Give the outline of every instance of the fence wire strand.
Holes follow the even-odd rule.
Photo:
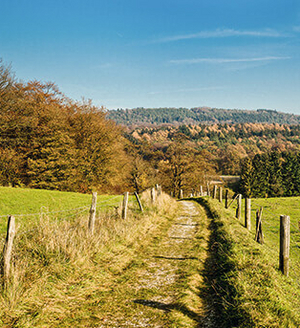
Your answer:
[[[45,211],[46,207],[42,206],[40,212],[33,213],[15,214],[0,215],[0,218],[8,218],[9,216],[13,216],[19,221],[31,217],[37,217],[44,218],[42,217],[61,216],[59,215],[64,214],[59,218],[60,222],[73,217],[88,212],[90,209],[91,205],[87,205],[83,206],[69,209],[49,211]],[[99,202],[98,200],[97,204],[97,208],[99,211],[103,205],[107,206],[106,204],[109,203],[113,202],[118,198],[122,199],[121,198],[122,195],[117,195],[115,196]],[[23,230],[17,234],[17,235],[21,236],[30,232],[34,230],[35,229],[26,229],[28,230]],[[107,205],[112,207],[116,205],[114,204],[109,204],[110,205]]]

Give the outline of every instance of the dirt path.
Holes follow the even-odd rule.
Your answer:
[[[119,311],[105,319],[99,327],[129,327],[214,327],[211,317],[212,311],[208,311],[205,292],[204,266],[207,259],[209,232],[208,227],[209,221],[203,208],[194,202],[182,201],[180,205],[180,211],[176,219],[171,222],[166,232],[162,233],[145,251],[139,260],[139,265],[130,272],[127,272],[126,286],[121,290],[124,295],[124,303],[121,302]]]

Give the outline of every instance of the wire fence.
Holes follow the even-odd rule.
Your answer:
[[[262,247],[269,252],[273,267],[279,268],[280,233],[280,216],[284,214],[290,216],[290,246],[289,269],[289,275],[297,284],[300,288],[300,223],[300,200],[296,198],[294,200],[291,198],[279,198],[277,199],[274,198],[270,199],[252,199],[251,206],[252,207],[251,212],[252,223],[255,223],[256,211],[262,207],[263,207],[262,222],[262,228],[264,239]],[[242,207],[242,218],[244,217],[246,208]],[[251,231],[255,236],[256,227]],[[237,203],[232,206],[237,209]],[[255,227],[256,224],[252,225]]]
[[[300,199],[296,197],[293,203],[292,196],[288,198],[256,199],[252,199],[251,210],[251,216],[252,226],[256,227],[254,230],[252,227],[252,232],[253,236],[257,237],[257,229],[255,219],[257,210],[259,210],[262,206],[263,212],[261,221],[263,236],[263,243],[262,247],[268,251],[273,267],[279,268],[280,240],[280,216],[284,214],[290,216],[290,236],[289,259],[289,275],[297,284],[300,288],[300,203]],[[228,189],[225,189],[225,198],[220,194],[223,190],[215,185],[213,191],[215,192],[210,192],[212,198],[218,199],[227,206],[231,206],[238,214],[238,194]],[[246,220],[246,204],[239,209],[241,218],[245,217],[245,228],[247,225]],[[216,188],[218,190],[219,198],[218,196]]]
[[[2,221],[2,232],[0,239],[5,239],[6,229],[6,225],[8,217],[11,216],[15,217],[16,221],[19,225],[22,231],[17,234],[22,235],[27,233],[27,231],[31,231],[31,229],[26,229],[30,225],[38,220],[49,219],[61,221],[75,219],[80,216],[84,215],[88,216],[90,212],[91,208],[91,204],[67,209],[49,211],[46,206],[41,206],[40,210],[39,212],[18,214],[4,214],[0,215],[0,222]],[[121,209],[123,205],[122,202],[124,193],[120,195],[111,196],[106,199],[98,199],[96,206],[96,211],[98,216],[102,214],[105,215],[119,215]],[[136,198],[133,193],[129,193],[129,198],[128,207],[129,211],[136,211],[140,208]]]
[[[117,195],[109,197],[105,199],[97,199],[97,193],[93,193],[91,204],[73,208],[49,211],[48,212],[47,207],[42,206],[40,212],[9,215],[0,215],[2,219],[8,218],[6,237],[4,233],[0,237],[0,242],[3,246],[3,254],[0,265],[4,268],[3,273],[4,284],[9,283],[7,278],[10,273],[9,267],[11,259],[11,254],[13,242],[16,234],[16,219],[22,228],[17,230],[17,236],[19,237],[29,233],[33,234],[38,233],[41,224],[41,232],[45,226],[47,234],[52,233],[52,225],[49,230],[48,222],[54,218],[54,222],[59,224],[54,226],[53,234],[66,227],[66,233],[68,233],[68,229],[79,229],[88,238],[94,234],[94,228],[96,216],[98,216],[100,225],[99,229],[105,229],[106,225],[101,223],[112,223],[112,225],[107,231],[115,232],[116,227],[122,225],[121,221],[115,221],[116,225],[110,220],[116,218],[122,218],[126,223],[124,212],[128,212],[133,213],[138,211],[143,213],[143,209],[138,193],[130,194],[126,192],[122,195]],[[81,216],[86,216],[86,229],[82,230],[82,222],[75,221],[76,225],[59,225],[64,220],[68,220],[72,217],[78,217],[81,221]],[[151,206],[159,206],[160,202],[153,201],[156,197],[162,193],[159,185],[155,192],[156,196],[151,200]],[[118,215],[111,215],[107,216],[108,211]],[[35,218],[37,224],[29,224],[35,222],[30,218]],[[67,240],[65,233],[59,234]],[[135,213],[131,218],[136,218]],[[122,229],[126,227],[125,222]],[[82,238],[82,233],[80,233],[80,238]]]
[[[1,229],[2,233],[1,234],[0,240],[3,244],[6,234],[6,228],[8,217],[13,216],[15,219],[18,226],[18,235],[20,236],[32,231],[32,224],[36,223],[40,220],[64,221],[69,220],[73,220],[81,216],[85,216],[88,217],[91,208],[91,204],[77,207],[49,211],[47,207],[42,205],[39,212],[18,214],[4,214],[0,215]],[[109,212],[113,213],[114,209],[120,207],[120,203],[122,199],[122,195],[115,195],[102,200],[98,199],[96,208],[98,216],[103,213],[103,215],[107,215]],[[134,208],[134,203],[133,199],[130,205]]]

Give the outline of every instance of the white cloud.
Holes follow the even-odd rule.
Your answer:
[[[104,63],[96,65],[92,68],[97,69],[106,69],[110,68],[114,66],[112,63]]]
[[[278,60],[284,60],[291,59],[291,57],[266,56],[268,57],[263,57],[243,58],[237,58],[233,59],[227,58],[200,58],[186,59],[174,60],[170,60],[169,63],[174,64],[191,64],[206,63],[213,64],[234,63],[241,63],[260,62],[264,62]]]
[[[185,34],[167,37],[155,40],[154,42],[162,43],[169,42],[184,40],[193,39],[221,38],[241,36],[258,37],[270,37],[274,38],[283,37],[289,37],[289,34],[282,33],[272,29],[257,30],[250,31],[252,30],[246,30],[224,29],[217,29],[212,31],[201,31],[196,33],[190,34]]]
[[[299,31],[300,33],[300,26],[294,26],[293,29],[293,31],[298,33]]]
[[[149,92],[149,95],[169,94],[177,93],[194,92],[204,91],[215,90],[220,90],[225,88],[227,87],[217,86],[213,86],[211,87],[207,87],[191,88],[179,89],[159,91],[155,91]]]

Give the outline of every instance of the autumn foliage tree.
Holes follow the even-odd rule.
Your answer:
[[[25,83],[15,82],[9,72],[9,68],[1,64],[0,69],[0,179],[1,185],[24,186],[36,188],[82,191],[86,192],[92,189],[97,189],[105,191],[120,190],[124,184],[125,175],[122,169],[126,163],[123,139],[120,129],[116,127],[115,123],[107,119],[105,109],[95,107],[89,102],[74,102],[63,95],[53,83],[44,83],[36,81]]]
[[[75,157],[76,161],[75,167],[76,171],[76,183],[79,188],[85,190],[91,186],[97,186],[103,189],[108,188],[110,189],[117,185],[120,178],[124,180],[127,173],[123,171],[127,164],[127,160],[125,152],[125,141],[120,130],[113,121],[106,119],[106,114],[103,108],[98,108],[92,105],[90,101],[80,105],[76,104],[73,108],[73,112],[70,118],[70,124],[76,151]]]
[[[174,196],[179,197],[181,188],[188,192],[199,191],[199,187],[207,182],[210,177],[215,174],[215,170],[212,164],[208,157],[209,154],[205,151],[197,151],[187,143],[183,141],[180,142],[176,141],[170,144],[165,153],[164,159],[160,162],[159,171],[161,182],[165,189],[173,193]]]

